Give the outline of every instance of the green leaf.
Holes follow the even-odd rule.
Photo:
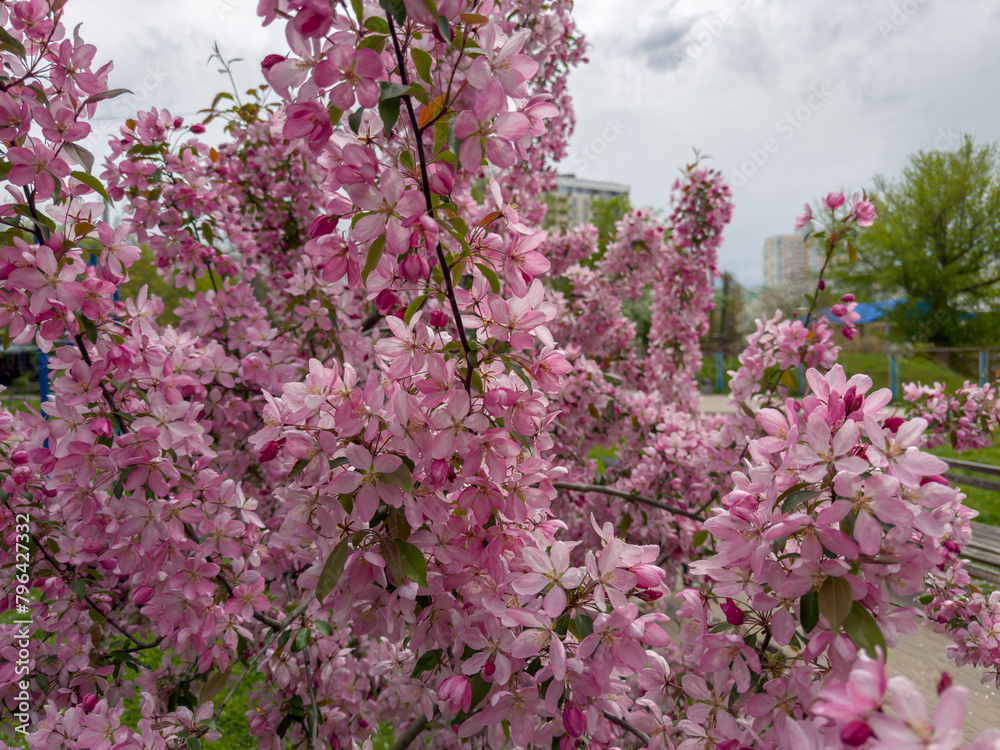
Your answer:
[[[844,578],[836,577],[828,577],[824,582],[818,593],[818,605],[819,611],[828,621],[833,632],[837,633],[851,609],[853,600],[850,584]]]
[[[693,546],[696,548],[701,546],[705,544],[709,537],[709,533],[707,529],[701,529],[694,535],[693,540]]]
[[[581,639],[585,638],[593,633],[593,619],[588,615],[581,613],[573,620],[576,626]]]
[[[363,0],[351,0],[351,5],[357,20],[360,23],[363,17]]]
[[[390,540],[385,537],[379,545],[379,552],[385,563],[385,569],[388,580],[394,585],[399,586],[403,584],[404,580],[403,560],[399,547],[395,544],[395,540]],[[371,521],[373,526],[375,521]]]
[[[412,93],[411,86],[392,82],[380,82],[380,101],[387,101],[405,95]]]
[[[93,103],[116,98],[125,94],[135,94],[130,89],[118,88],[100,92],[89,97],[83,102],[83,106]]]
[[[382,119],[385,133],[387,136],[391,133],[399,117],[400,111],[400,99],[397,97],[388,99],[380,100],[378,106],[380,118]]]
[[[398,24],[402,25],[406,20],[406,10],[404,0],[379,0],[381,7],[387,11],[394,19]]]
[[[200,691],[198,699],[200,704],[210,700],[220,692],[225,686],[231,674],[231,668],[218,672],[209,677],[205,682]]]
[[[103,185],[98,179],[87,173],[78,171],[72,171],[71,176],[94,190],[107,201],[112,202]]]
[[[394,540],[400,554],[402,565],[402,570],[406,577],[418,583],[426,588],[428,584],[427,579],[427,564],[423,554],[420,549],[413,545],[399,540]]]
[[[360,107],[348,116],[348,122],[349,126],[354,133],[358,135],[364,109]]]
[[[859,650],[866,650],[871,658],[879,658],[875,647],[881,647],[883,657],[887,658],[887,649],[884,637],[876,621],[867,609],[855,600],[843,623],[845,633]]]
[[[371,49],[380,55],[386,46],[387,36],[375,34],[370,34],[363,39],[359,45],[359,48],[364,48]]]
[[[409,468],[402,464],[398,468],[391,472],[378,474],[378,477],[380,481],[399,487],[409,494],[413,493],[412,474]]]
[[[386,20],[378,16],[371,16],[364,21],[364,28],[377,34],[390,35],[390,28]]]
[[[327,621],[319,620],[313,623],[316,630],[320,632],[324,635],[329,637],[333,635],[333,630],[331,625]]]
[[[430,55],[422,49],[416,48],[411,48],[411,54],[415,67],[420,78],[429,83],[432,82],[431,70],[432,64],[432,59]]]
[[[64,142],[63,149],[72,159],[82,166],[87,174],[92,171],[95,161],[94,155],[87,149],[74,143],[68,142]]]
[[[781,508],[783,513],[787,514],[799,506],[816,498],[820,493],[820,491],[804,490],[800,490],[787,495],[784,500]]]
[[[404,313],[404,322],[409,324],[413,316],[422,305],[429,295],[425,294],[417,297],[408,305]]]
[[[326,560],[316,586],[316,597],[321,604],[326,597],[334,588],[343,572],[349,553],[348,540],[344,539],[336,545]]]
[[[77,596],[79,601],[83,601],[86,595],[87,586],[85,581],[81,579],[77,579],[69,582],[69,587]]]
[[[442,15],[438,15],[436,20],[439,33],[444,40],[450,42],[452,38],[447,17]]]
[[[96,344],[98,333],[97,328],[94,322],[85,317],[82,313],[77,313],[77,318],[87,339]]]
[[[302,473],[309,462],[308,458],[302,458],[297,461],[289,475],[285,480],[284,484],[290,483]]]
[[[383,253],[386,242],[386,235],[381,235],[371,242],[365,265],[362,271],[362,279],[366,282],[369,275],[378,265]]]
[[[187,738],[186,744],[190,750],[201,750],[201,742],[199,738],[192,736]]]
[[[423,672],[434,669],[439,664],[444,653],[443,649],[434,649],[423,654],[419,657],[410,676],[412,678],[418,678]]]
[[[818,596],[816,591],[811,591],[800,598],[800,620],[806,633],[810,632],[817,626],[819,617]]]
[[[301,651],[307,647],[310,639],[310,630],[306,628],[301,628],[296,633],[292,645],[291,650],[293,653]]]
[[[479,673],[471,679],[472,695],[472,699],[470,705],[470,711],[474,709],[488,694],[491,687],[491,683],[486,683]]]
[[[6,49],[14,53],[20,57],[25,57],[26,51],[22,43],[11,35],[9,32],[2,28],[0,28],[0,48]]]
[[[499,294],[501,290],[501,285],[497,273],[489,266],[482,263],[475,263],[476,267],[481,271],[489,283],[494,294]]]

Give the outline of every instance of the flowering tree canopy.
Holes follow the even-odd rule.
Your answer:
[[[289,48],[261,61],[274,104],[260,90],[218,96],[207,117],[226,122],[223,143],[204,143],[204,126],[153,108],[123,123],[102,169],[81,145],[99,102],[116,96],[109,64],[95,69],[96,49],[62,26],[63,1],[0,2],[0,171],[9,197],[0,210],[0,320],[6,341],[38,344],[57,375],[41,411],[0,412],[0,506],[5,624],[0,627],[0,691],[4,723],[32,748],[197,748],[212,741],[236,691],[249,688],[247,729],[265,748],[360,746],[385,721],[402,749],[419,735],[434,746],[715,748],[962,747],[963,687],[945,689],[932,716],[907,680],[885,678],[885,655],[918,614],[890,597],[923,593],[941,629],[954,634],[956,657],[997,673],[999,604],[975,592],[958,558],[974,515],[941,477],[945,464],[920,449],[949,427],[958,408],[937,392],[922,402],[934,420],[891,416],[888,393],[837,366],[837,330],[850,337],[857,316],[849,294],[826,316],[760,321],[732,378],[736,414],[706,417],[698,412],[697,379],[719,245],[733,206],[718,173],[692,164],[675,183],[666,223],[641,210],[625,215],[605,248],[591,226],[549,236],[537,228],[574,120],[565,78],[585,52],[566,2],[427,0],[260,0],[261,22],[285,24]],[[142,253],[148,247],[163,278],[188,291],[173,326],[157,322],[163,304],[145,290],[121,303],[115,294]],[[875,216],[866,197],[825,199],[827,259]],[[641,350],[621,304],[652,290],[649,350]],[[965,394],[974,414],[989,429],[995,397]],[[126,213],[118,228],[99,218],[109,201]],[[807,369],[805,394],[795,398],[788,378]],[[976,739],[975,749],[1000,748],[995,732]]]

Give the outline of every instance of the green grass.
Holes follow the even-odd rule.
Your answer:
[[[951,391],[961,387],[967,379],[975,380],[923,357],[917,356],[912,358],[897,358],[897,383],[900,387],[897,400],[901,400],[901,385],[908,382],[919,382],[930,385],[936,382],[943,382]],[[865,374],[872,378],[873,390],[890,387],[889,356],[884,354],[867,354],[842,352],[838,360],[849,377],[856,374]],[[716,359],[712,353],[704,357],[699,376],[701,382],[707,381],[714,388],[716,381]],[[738,356],[729,356],[724,358],[723,367],[724,373],[739,368]],[[724,385],[722,393],[729,394],[728,375],[724,374]]]
[[[964,503],[981,514],[974,520],[1000,527],[1000,494],[980,488],[958,485],[967,496]],[[1000,446],[996,445],[978,450],[962,452],[956,451],[947,445],[937,447],[930,452],[943,458],[951,458],[990,465],[1000,466]],[[965,475],[970,473],[955,469],[952,473],[959,475]]]

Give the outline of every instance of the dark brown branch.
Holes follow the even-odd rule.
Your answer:
[[[633,726],[627,721],[616,716],[608,711],[604,711],[603,714],[605,718],[632,734],[643,742],[648,744],[651,740],[650,736]]]
[[[552,482],[554,488],[573,491],[601,493],[640,503],[678,515],[701,521],[705,520],[704,516],[692,511],[673,507],[654,499],[633,493],[605,486],[565,482]]]
[[[466,358],[467,371],[464,385],[467,392],[471,393],[471,381],[474,368],[474,356],[462,320],[451,277],[451,269],[447,262],[442,244],[438,242],[436,246],[436,252],[441,268],[448,299]],[[422,138],[423,129],[419,127],[410,95],[403,95],[402,97],[414,135],[421,172],[422,189],[425,199],[427,213],[431,218],[436,219],[436,214],[433,204]],[[405,61],[392,16],[387,13],[386,17],[388,22],[399,69],[400,78],[403,85],[408,86]]]

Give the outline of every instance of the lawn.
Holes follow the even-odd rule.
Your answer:
[[[991,491],[967,486],[958,485],[967,496],[964,502],[968,506],[978,511],[981,515],[975,520],[996,526],[1000,526],[1000,495]],[[1000,466],[1000,446],[995,445],[978,450],[961,453],[944,444],[930,452],[943,458],[954,458],[967,461],[991,465]],[[955,469],[954,474],[960,475],[968,473]]]

